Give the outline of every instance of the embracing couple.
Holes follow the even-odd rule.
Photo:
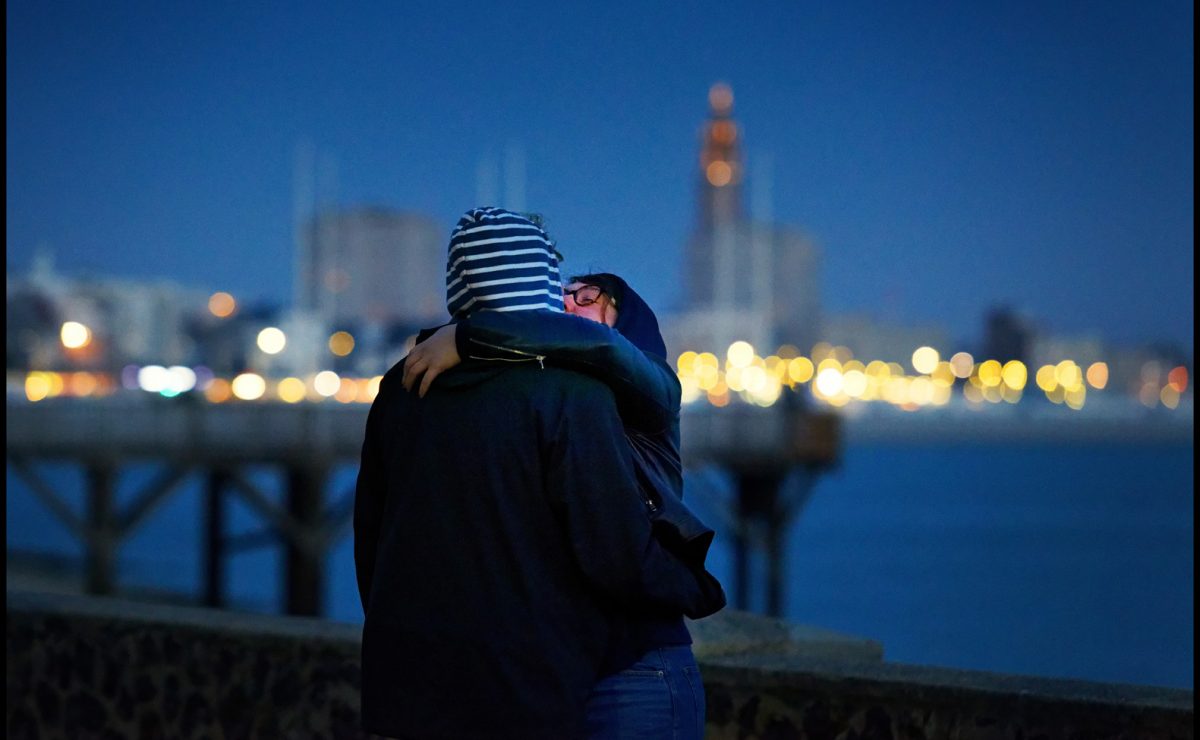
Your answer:
[[[684,618],[704,618],[725,606],[724,592],[703,564],[714,533],[683,506],[679,438],[680,389],[652,310],[626,282],[612,274],[580,275],[563,285],[554,244],[535,220],[502,209],[478,208],[465,213],[451,234],[447,263],[447,304],[453,323],[422,333],[414,350],[385,375],[369,414],[355,499],[355,563],[365,617],[362,644],[362,722],[368,732],[399,738],[701,738],[704,724],[704,694]]]

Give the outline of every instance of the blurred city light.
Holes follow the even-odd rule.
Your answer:
[[[224,292],[217,292],[210,297],[208,303],[208,308],[211,314],[219,318],[226,318],[232,315],[236,309],[236,302],[231,294]]]
[[[335,395],[341,387],[341,380],[337,373],[327,370],[316,374],[313,381],[313,388],[319,395],[327,398]]]
[[[286,377],[279,382],[276,391],[280,399],[287,403],[297,403],[304,400],[307,390],[305,384],[301,379],[294,377]]]
[[[349,355],[353,350],[355,345],[355,341],[352,335],[345,331],[338,331],[331,335],[328,342],[329,349],[335,355],[342,357]]]
[[[958,352],[951,357],[950,364],[955,376],[960,379],[965,379],[969,377],[974,367],[974,359],[972,355],[966,352]]]
[[[236,376],[231,384],[231,391],[234,396],[242,400],[250,401],[260,399],[266,391],[266,383],[263,377],[255,373],[249,372]]]
[[[914,351],[911,360],[912,365],[916,372],[923,374],[929,374],[933,372],[937,365],[940,359],[939,354],[936,349],[926,346],[922,346]]]
[[[73,321],[68,321],[62,324],[60,332],[60,336],[63,346],[69,349],[79,349],[88,345],[91,341],[92,335],[88,327],[81,323]]]
[[[1086,374],[1087,381],[1094,389],[1104,389],[1108,383],[1109,372],[1107,364],[1103,362],[1094,362],[1088,368]]]
[[[263,329],[258,333],[256,343],[260,350],[267,354],[273,355],[277,354],[283,350],[286,344],[286,337],[283,331],[275,327],[268,327]]]
[[[754,361],[755,353],[753,346],[747,342],[743,341],[735,341],[729,347],[727,351],[727,361],[728,365],[736,368],[746,368]]]

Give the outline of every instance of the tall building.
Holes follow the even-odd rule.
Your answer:
[[[444,287],[445,261],[445,235],[436,223],[426,216],[371,207],[320,213],[305,224],[299,240],[300,255],[296,291],[297,309],[317,315],[333,326],[369,324],[384,325],[398,323],[422,325],[446,318]]]
[[[686,249],[685,311],[667,320],[668,348],[676,352],[685,348],[721,352],[735,340],[745,340],[767,352],[784,343],[810,347],[816,340],[819,321],[818,254],[810,239],[799,230],[769,222],[769,188],[758,187],[757,213],[747,214],[744,195],[747,173],[742,157],[741,131],[733,116],[733,94],[728,85],[716,84],[709,91],[710,117],[702,128],[697,175],[696,216]],[[759,173],[759,183],[765,183],[766,173]]]

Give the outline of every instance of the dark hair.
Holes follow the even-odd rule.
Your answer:
[[[592,273],[588,274],[571,276],[569,283],[578,282],[598,286],[609,296],[614,308],[618,308],[622,298],[622,286],[619,280],[613,275],[609,273]]]

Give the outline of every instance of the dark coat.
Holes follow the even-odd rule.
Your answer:
[[[658,545],[634,485],[634,470],[611,392],[597,379],[532,363],[465,363],[441,375],[424,400],[402,389],[402,362],[386,374],[368,418],[355,502],[355,559],[365,616],[362,653],[362,722],[368,731],[399,737],[574,737],[580,733],[584,704],[626,615],[645,608],[700,614],[721,588],[705,574],[692,571]]]

